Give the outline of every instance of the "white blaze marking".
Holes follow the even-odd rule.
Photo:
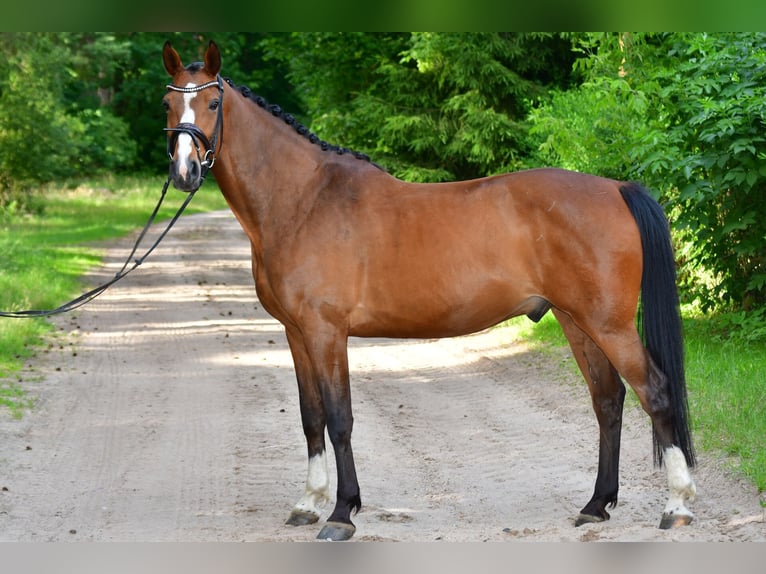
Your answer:
[[[189,161],[192,150],[192,139],[187,133],[181,133],[178,138],[177,149],[178,158],[181,163],[179,167],[179,175],[185,178],[188,171]],[[197,92],[183,93],[184,110],[179,123],[186,123],[195,124],[195,114],[191,106],[191,101],[196,97]],[[196,87],[196,84],[190,82],[184,87],[189,88]]]
[[[308,470],[305,493],[295,506],[294,509],[304,512],[308,512],[319,516],[321,509],[329,501],[329,477],[327,467],[327,463],[326,452],[310,457],[308,465]]]
[[[696,494],[696,486],[689,472],[684,455],[678,447],[673,446],[664,450],[664,460],[667,472],[670,495],[664,511],[667,514],[677,514],[693,516],[691,512],[684,505],[685,500],[693,501]]]

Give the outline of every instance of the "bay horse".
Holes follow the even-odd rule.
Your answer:
[[[325,143],[279,108],[219,75],[222,56],[212,40],[201,61],[186,66],[169,42],[163,48],[163,64],[172,80],[162,101],[167,111],[169,174],[176,189],[195,192],[209,169],[251,243],[252,269],[257,295],[264,308],[284,326],[297,378],[302,423],[308,450],[306,489],[286,520],[291,526],[314,524],[330,497],[325,430],[333,447],[337,472],[336,504],[317,538],[346,541],[356,532],[350,516],[362,507],[351,443],[353,421],[347,352],[348,337],[439,338],[475,333],[512,317],[526,315],[537,322],[549,309],[560,323],[590,391],[600,433],[598,467],[593,495],[574,520],[575,525],[606,520],[617,502],[620,441],[626,380],[652,421],[656,464],[665,464],[670,494],[658,527],[669,528],[691,523],[693,516],[686,504],[697,490],[689,470],[696,462],[689,427],[684,373],[682,329],[668,220],[659,204],[640,185],[560,169],[542,168],[460,182],[422,184],[400,181],[359,153]]]

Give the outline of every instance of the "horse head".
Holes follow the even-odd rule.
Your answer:
[[[220,51],[212,40],[205,53],[204,61],[184,66],[177,52],[167,41],[163,48],[164,67],[173,80],[167,86],[168,91],[162,101],[167,113],[168,153],[170,160],[169,175],[176,189],[189,192],[196,190],[202,183],[207,172],[214,165],[216,154],[222,143],[223,117],[223,83],[219,75],[221,64]]]

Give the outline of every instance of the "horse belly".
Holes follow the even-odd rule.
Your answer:
[[[363,298],[351,314],[349,335],[363,337],[438,338],[462,335],[483,330],[511,317],[528,313],[539,304],[539,299],[532,294],[521,292],[510,283],[502,281],[483,281],[480,286],[471,281],[471,286],[461,285],[458,281],[447,287],[435,282],[425,282],[418,286],[409,284],[392,285],[387,292]]]
[[[442,218],[428,217],[422,212],[416,225],[390,233],[376,235],[397,237],[396,245],[368,242],[362,251],[365,255],[364,263],[359,266],[357,301],[350,318],[351,335],[432,338],[462,335],[482,330],[513,316],[527,313],[529,299],[539,294],[534,272],[528,263],[535,257],[523,225],[509,226],[502,206],[495,205],[496,209],[478,211],[461,204],[461,209],[442,210]]]

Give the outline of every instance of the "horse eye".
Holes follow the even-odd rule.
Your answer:
[[[216,99],[213,100],[209,102],[209,110],[213,111],[217,110],[220,104],[220,100]]]
[[[162,105],[166,112],[168,112],[170,108],[170,105],[168,101],[163,99],[162,101]]]

